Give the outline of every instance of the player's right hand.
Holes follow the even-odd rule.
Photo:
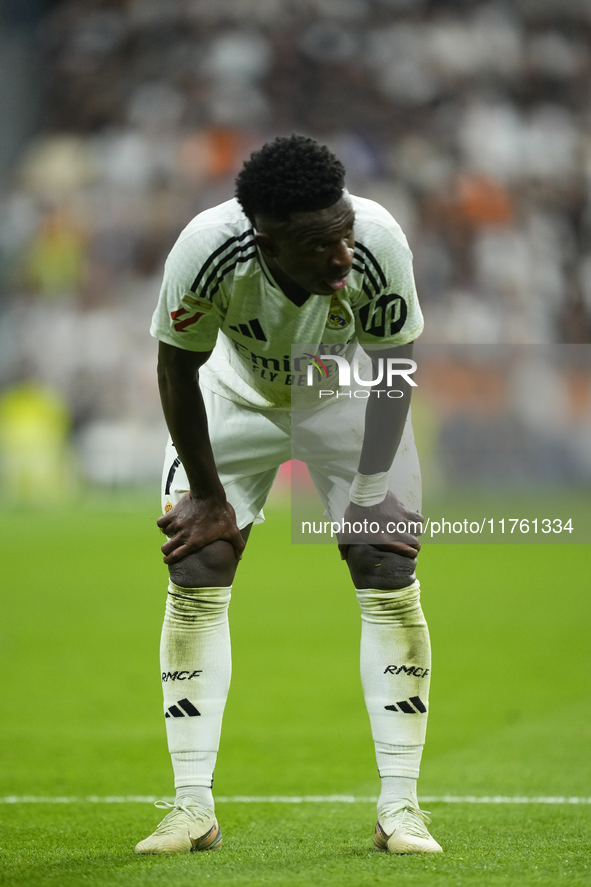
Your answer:
[[[377,533],[366,532],[356,533],[338,533],[338,541],[342,559],[346,560],[349,545],[368,543],[378,550],[390,551],[412,559],[416,558],[421,547],[418,537],[421,535],[424,518],[420,513],[409,509],[389,490],[384,500],[377,505],[366,507],[351,502],[345,512],[343,523],[347,523],[351,527],[356,523],[369,526],[373,521],[379,529]],[[408,528],[413,527],[402,533],[398,528],[401,523]]]
[[[245,544],[236,522],[235,512],[232,505],[226,502],[197,499],[187,492],[172,509],[157,520],[157,525],[169,539],[161,548],[165,564],[174,564],[191,554],[218,540],[224,540],[233,546],[237,561],[241,559]]]

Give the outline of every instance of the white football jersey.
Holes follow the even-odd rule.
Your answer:
[[[299,344],[332,346],[362,344],[402,344],[414,341],[424,328],[412,271],[412,255],[400,226],[383,207],[368,199],[351,196],[355,217],[355,244],[353,266],[346,286],[331,296],[311,295],[301,307],[294,305],[276,284],[254,239],[254,229],[235,198],[200,214],[184,229],[167,259],[163,283],[150,331],[156,339],[183,349],[201,352],[215,350],[200,372],[200,383],[217,393],[243,405],[267,409],[290,409],[293,386],[306,386],[306,368],[291,358],[291,345]]]

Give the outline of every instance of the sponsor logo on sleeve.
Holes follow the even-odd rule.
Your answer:
[[[213,309],[213,304],[197,298],[191,294],[185,294],[182,299],[179,308],[171,312],[171,317],[174,329],[178,332],[183,332],[190,326],[196,324],[199,320]]]
[[[381,338],[392,336],[401,330],[406,320],[408,311],[407,304],[403,297],[397,294],[383,294],[362,307],[359,312],[359,316],[365,331],[373,336]]]

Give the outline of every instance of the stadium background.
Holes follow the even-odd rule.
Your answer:
[[[350,191],[379,200],[397,217],[410,240],[429,344],[589,344],[591,332],[591,13],[585,0],[522,0],[510,3],[407,0],[10,0],[2,6],[0,38],[0,190],[0,459],[3,538],[3,715],[6,757],[2,796],[168,794],[172,790],[161,719],[156,655],[165,571],[159,566],[156,493],[164,435],[154,376],[155,344],[147,334],[165,255],[193,214],[232,195],[234,176],[248,152],[279,132],[303,131],[328,143],[346,163]],[[471,547],[469,551],[439,547],[424,552],[422,576],[435,647],[434,705],[422,783],[423,795],[589,795],[588,732],[588,547]],[[235,669],[216,785],[219,794],[376,794],[377,786],[357,673],[358,616],[345,574],[330,550],[289,546],[288,513],[276,495],[267,526],[254,535],[232,605]],[[10,819],[27,825],[24,851],[16,837],[14,883],[43,881],[33,843],[42,839],[55,877],[66,883],[67,866],[82,862],[70,813],[60,812],[58,836],[46,813],[16,813]],[[591,390],[588,372],[567,379],[573,423],[554,454],[555,478],[587,494],[590,476]],[[478,878],[484,861],[469,854],[506,821],[446,812],[435,805],[449,860],[470,859]],[[583,812],[571,808],[568,832],[527,808],[536,834],[566,842],[573,863]],[[100,820],[111,841],[133,843],[153,820],[140,808],[125,819]],[[544,882],[509,836],[504,846],[522,868],[499,870],[507,883]],[[569,875],[568,860],[553,847],[545,863],[550,885]],[[346,846],[366,845],[351,818]],[[249,834],[250,821],[230,812],[238,834]],[[372,807],[367,805],[362,817],[369,836]],[[93,813],[76,819],[91,830]],[[278,576],[290,576],[278,595]],[[517,833],[524,819],[511,815]]]

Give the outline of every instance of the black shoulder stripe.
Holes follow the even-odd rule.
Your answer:
[[[356,245],[367,257],[371,262],[375,269],[384,287],[388,286],[387,285],[387,280],[385,275],[381,267],[372,252],[360,242],[356,240]]]
[[[381,290],[376,280],[366,263],[365,268],[365,274],[373,288],[374,292],[373,297],[380,294]]]
[[[362,288],[370,300],[372,300],[376,297],[376,293],[372,293],[367,283],[368,282],[363,281]]]
[[[380,294],[381,290],[362,253],[354,253],[354,258],[360,263],[361,267],[357,269],[361,271],[369,281],[373,287],[375,293],[369,297],[372,298]]]
[[[200,294],[201,298],[211,300],[219,287],[216,285],[210,292],[210,288],[215,282],[217,277],[219,279],[226,275],[228,269],[223,267],[229,262],[232,262],[235,256],[243,251],[254,247],[254,241],[237,246],[229,253],[219,260],[209,275],[202,288]],[[256,248],[254,251],[237,259],[237,261],[246,261],[246,258],[250,258],[256,255]],[[236,268],[236,263],[232,266]]]
[[[226,250],[234,243],[242,241],[245,238],[253,234],[254,228],[250,228],[240,236],[230,238],[214,251],[203,264],[191,287],[191,292],[196,292],[201,280],[209,267],[215,260],[218,256]]]
[[[225,276],[236,268],[238,264],[245,262],[257,256],[256,249],[252,252],[238,257],[231,265],[226,268],[219,274],[216,282],[210,294],[210,299],[213,299],[219,288]]]
[[[363,266],[359,264],[355,264],[353,261],[352,265],[352,269],[361,273],[364,273],[364,268]]]

